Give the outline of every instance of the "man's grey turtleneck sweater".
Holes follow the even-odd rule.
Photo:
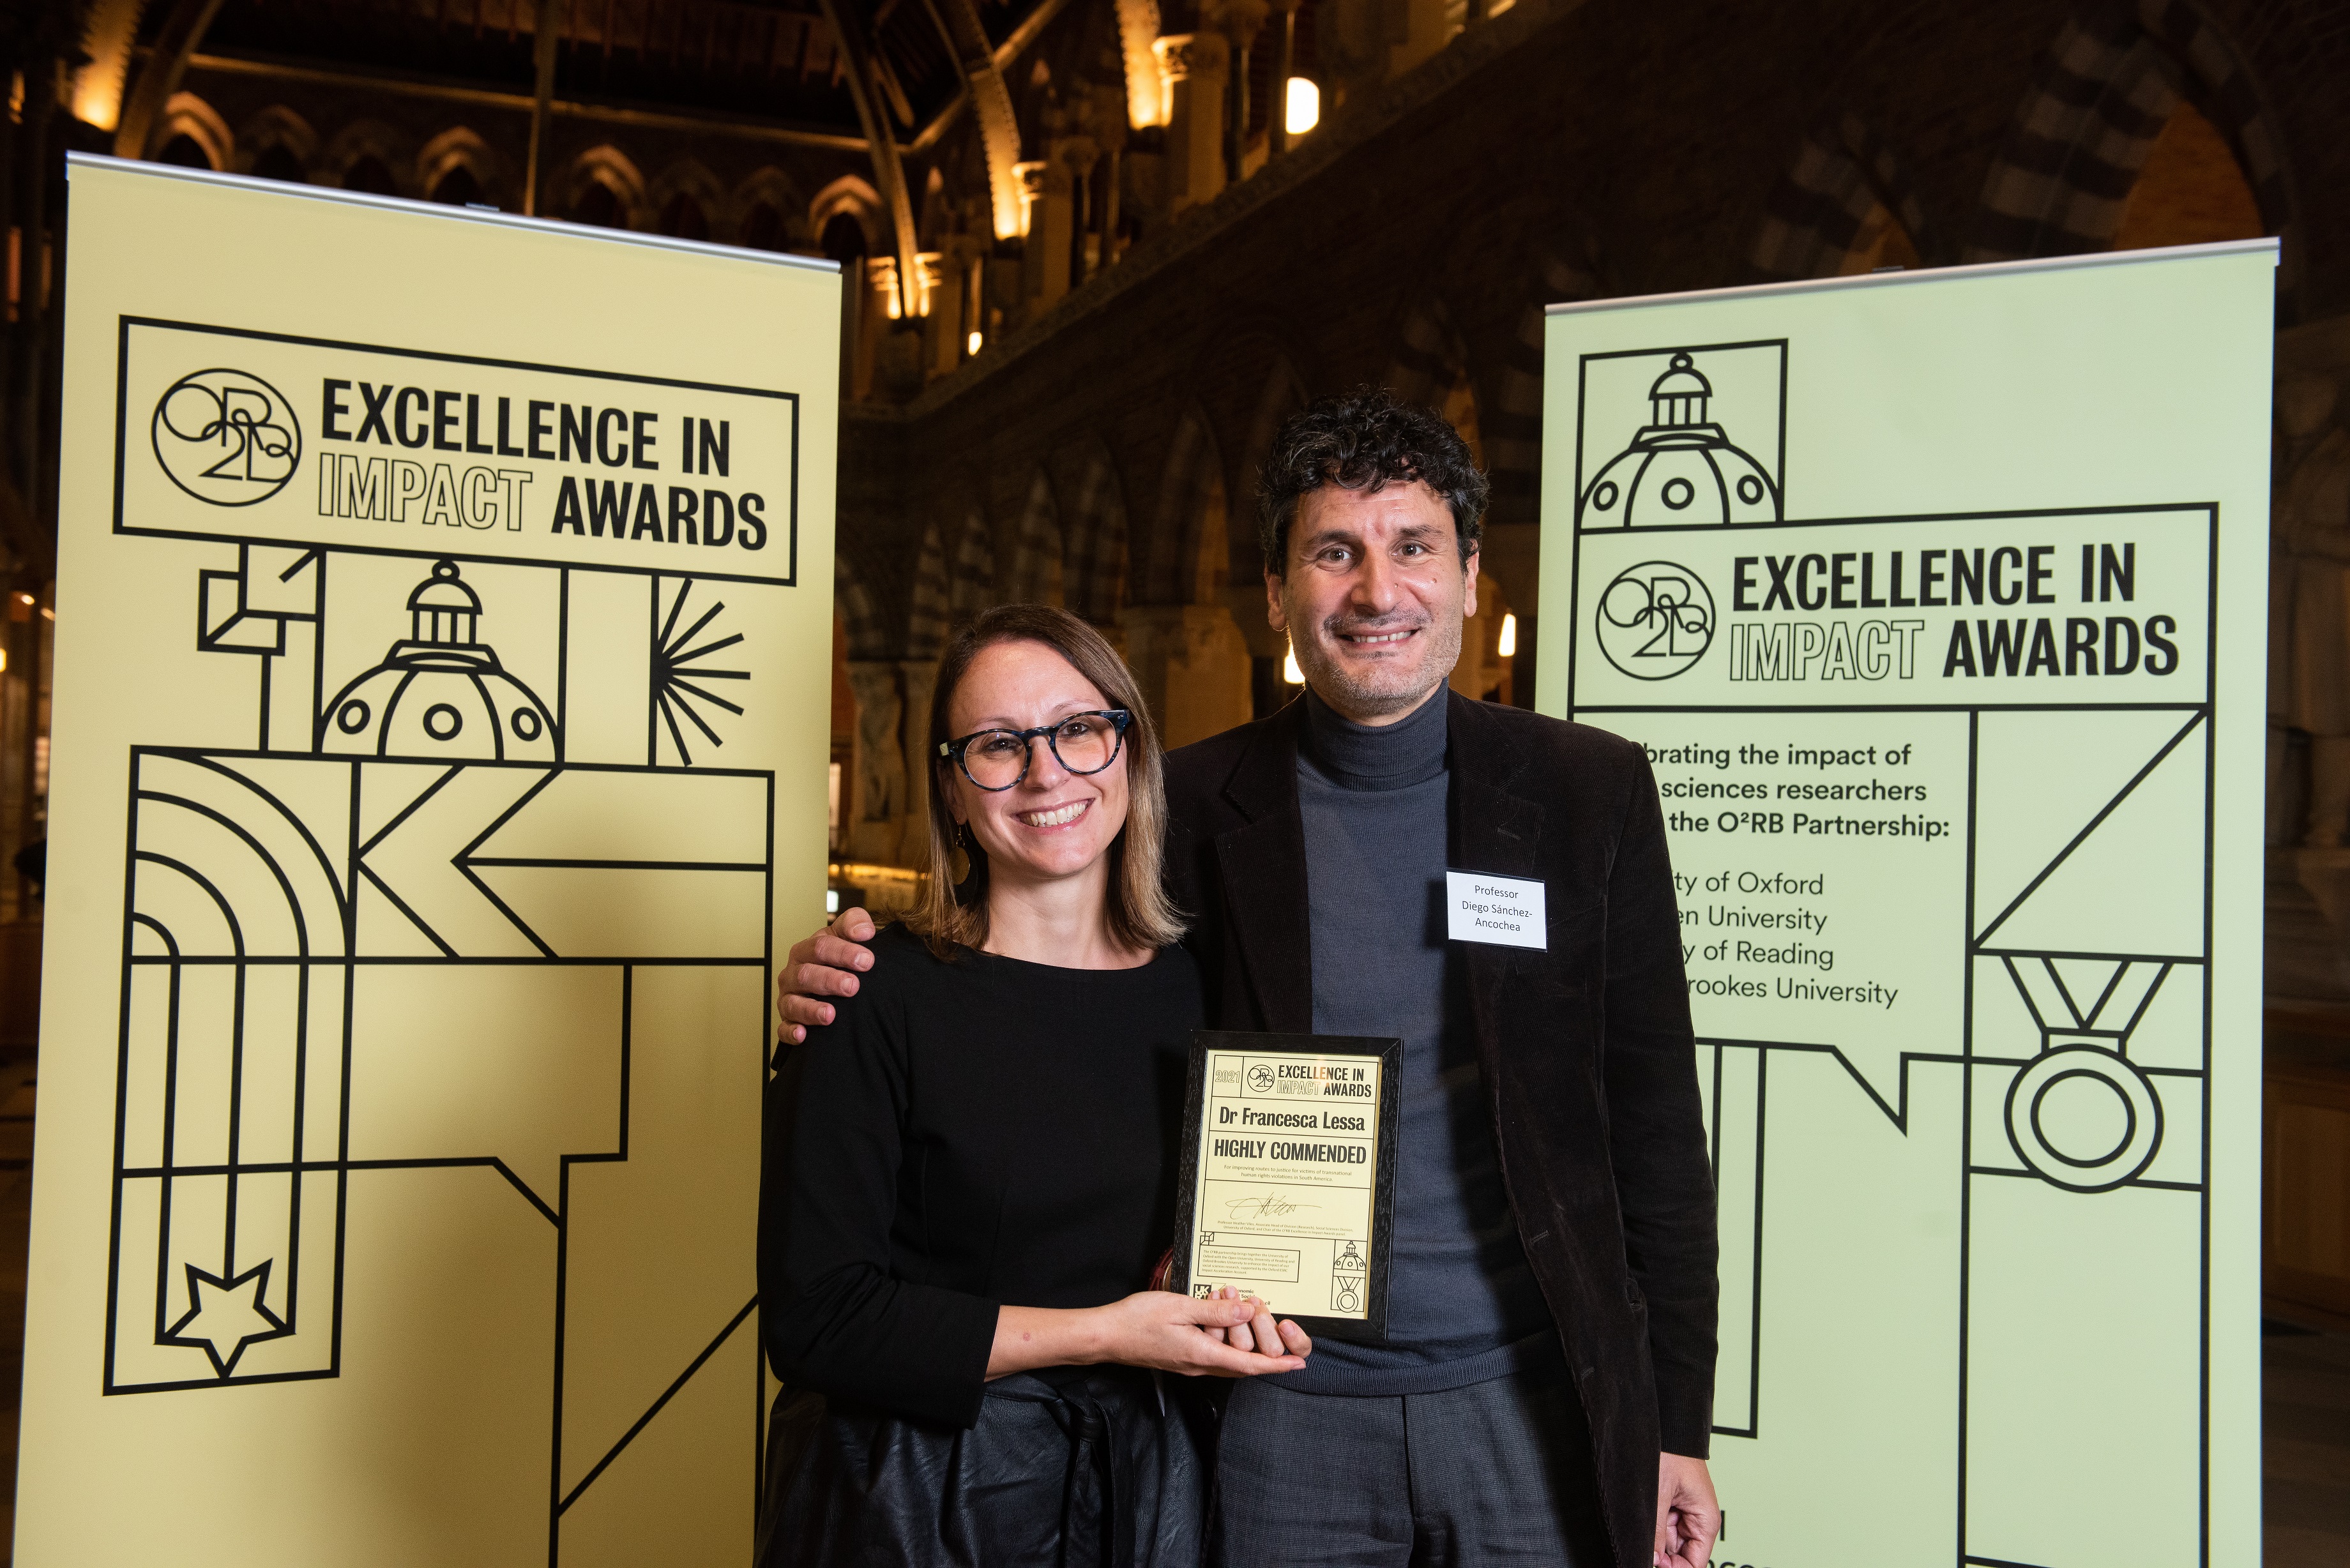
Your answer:
[[[1553,1324],[1522,1250],[1502,1179],[1474,1045],[1461,957],[1447,940],[1442,898],[1449,847],[1447,691],[1442,686],[1419,709],[1395,723],[1375,729],[1347,721],[1308,691],[1296,777],[1308,868],[1314,1029],[1319,1033],[1402,1038],[1400,1133],[1388,1297],[1388,1344],[1377,1347],[1320,1338],[1305,1371],[1276,1378],[1282,1386],[1316,1394],[1388,1396],[1433,1392],[1503,1376],[1555,1342]]]

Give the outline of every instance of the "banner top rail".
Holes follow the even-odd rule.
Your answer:
[[[1809,278],[1644,296],[1622,296],[1552,304],[1544,308],[1547,317],[1602,309],[1620,309],[1693,302],[1786,295],[1856,286],[1879,286],[1919,281],[2091,267],[2193,256],[2209,257],[2270,252],[2273,262],[2281,252],[2281,240],[2273,235],[2253,239],[1946,266],[1927,266],[1823,278]]]
[[[833,259],[745,248],[622,229],[609,229],[469,205],[458,205],[274,180],[70,151],[67,155],[68,176],[79,170],[118,171],[407,213],[419,213],[536,232],[609,238],[618,242],[733,259],[753,261],[837,274],[841,265]]]

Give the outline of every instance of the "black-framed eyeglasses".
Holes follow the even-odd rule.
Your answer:
[[[1024,780],[1033,754],[1032,740],[1043,737],[1066,772],[1079,775],[1099,773],[1117,760],[1133,715],[1125,709],[1073,713],[1049,725],[1018,731],[1000,729],[988,730],[939,743],[939,755],[953,760],[974,786],[993,793],[1009,790]]]

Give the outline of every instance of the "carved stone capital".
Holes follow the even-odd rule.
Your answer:
[[[1153,41],[1152,48],[1163,78],[1171,84],[1196,77],[1222,77],[1228,68],[1231,45],[1221,33],[1201,32],[1161,36]]]

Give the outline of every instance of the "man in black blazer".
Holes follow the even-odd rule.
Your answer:
[[[1367,392],[1318,403],[1285,426],[1266,467],[1260,510],[1271,623],[1288,633],[1309,690],[1279,713],[1170,753],[1167,874],[1219,1028],[1403,1036],[1406,1045],[1387,1345],[1318,1345],[1305,1372],[1236,1384],[1220,1438],[1218,1526],[1232,1568],[1534,1562],[1701,1568],[1721,1521],[1706,1467],[1715,1346],[1715,1228],[1674,892],[1656,789],[1642,749],[1605,732],[1457,696],[1446,687],[1474,600],[1485,483],[1460,435],[1432,412]],[[819,996],[851,993],[865,922],[854,913],[794,950],[782,983],[787,1035],[830,1016]],[[1545,929],[1506,946],[1451,938],[1443,905],[1448,869],[1542,896]]]

